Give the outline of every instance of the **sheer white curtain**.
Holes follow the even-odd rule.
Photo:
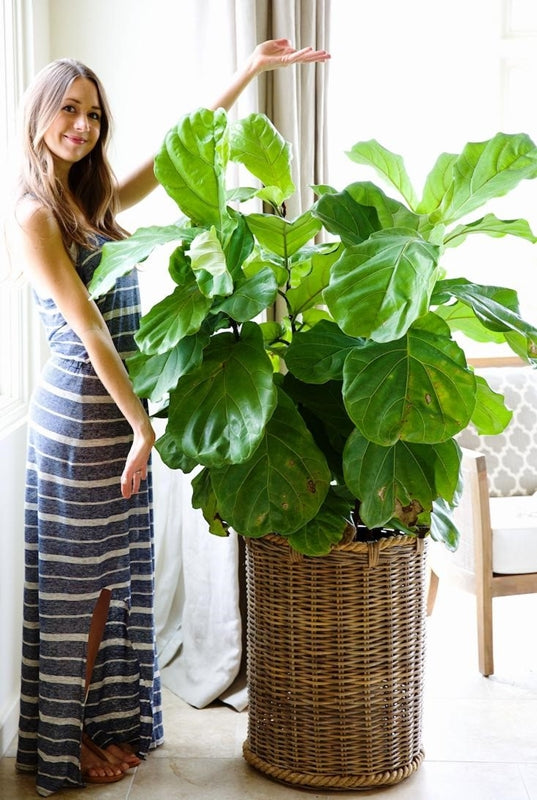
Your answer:
[[[202,707],[219,698],[241,710],[247,703],[243,664],[244,615],[241,546],[235,534],[223,540],[211,535],[201,514],[191,508],[191,477],[166,469],[156,455],[154,459],[156,546],[156,620],[159,651],[164,685],[195,707]],[[218,63],[219,74],[231,74],[258,42],[270,38],[288,37],[297,48],[311,44],[317,48],[328,47],[329,0],[257,0],[206,0],[202,3],[188,3],[181,11],[190,17],[185,21],[196,41],[200,62],[192,65],[193,71],[207,69],[214,41],[226,40],[228,64]],[[285,138],[293,144],[293,175],[297,189],[296,195],[287,205],[290,218],[311,202],[310,184],[325,181],[325,91],[326,67],[320,69],[309,65],[275,72],[262,77],[245,91],[232,113],[239,118],[255,110],[267,113]]]

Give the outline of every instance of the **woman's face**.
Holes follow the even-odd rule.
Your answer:
[[[45,133],[44,140],[53,157],[59,177],[67,175],[71,166],[86,156],[94,147],[100,136],[101,119],[102,111],[100,107],[98,94],[95,84],[88,79],[79,77],[74,80],[63,97],[60,111]]]

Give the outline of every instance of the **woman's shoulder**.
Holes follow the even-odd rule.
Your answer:
[[[27,195],[18,200],[13,210],[12,219],[15,229],[19,228],[22,232],[30,235],[35,234],[41,235],[46,234],[50,236],[59,233],[60,229],[57,221],[51,209],[34,197]]]
[[[6,221],[5,228],[5,238],[10,259],[19,264],[27,265],[36,261],[42,263],[57,263],[66,253],[60,227],[51,209],[37,199],[27,196],[18,199]]]

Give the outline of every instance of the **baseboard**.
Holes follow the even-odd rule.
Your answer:
[[[18,697],[4,715],[0,721],[0,756],[2,757],[8,754],[8,750],[13,742],[16,735],[18,726],[19,704]]]

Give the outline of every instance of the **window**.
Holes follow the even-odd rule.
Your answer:
[[[11,197],[14,159],[14,146],[17,129],[17,107],[23,88],[27,71],[26,66],[25,27],[29,20],[29,7],[26,3],[15,0],[2,0],[1,10],[3,23],[0,34],[0,173],[7,177],[0,195],[0,218],[2,222],[2,234],[0,238],[0,434],[24,418],[30,389],[30,382],[36,360],[30,346],[35,334],[28,287],[22,279],[11,271],[8,261],[3,233],[3,224]]]
[[[377,174],[350,161],[344,154],[357,142],[373,138],[402,157],[418,195],[435,160],[441,152],[458,153],[467,141],[482,141],[493,137],[497,131],[526,133],[537,143],[537,110],[533,99],[537,78],[537,5],[534,0],[451,0],[450,4],[418,0],[370,4],[334,2],[331,11],[330,48],[333,56],[329,68],[330,83],[328,95],[329,183],[339,190],[353,181],[382,181]],[[537,259],[537,246],[511,236],[499,241],[486,236],[468,238],[463,248],[447,251],[441,260],[450,277],[464,276],[478,283],[513,287],[518,293],[522,315],[536,325],[537,297],[532,285]],[[503,219],[525,218],[537,232],[536,180],[524,181],[506,196],[494,199],[486,209]],[[471,342],[469,353],[478,355],[489,346]],[[383,186],[390,196],[400,199],[392,184]]]

